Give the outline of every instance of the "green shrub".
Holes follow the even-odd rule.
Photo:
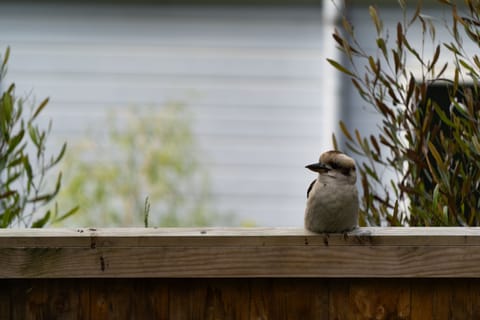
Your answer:
[[[460,8],[448,1],[439,1],[451,14],[452,22],[445,23],[450,39],[441,43],[436,42],[436,27],[430,18],[422,14],[422,9],[420,4],[412,15],[407,17],[405,1],[400,1],[400,6],[404,13],[404,19],[397,24],[396,30],[385,30],[378,10],[373,6],[368,9],[375,28],[376,55],[365,52],[356,36],[353,27],[345,17],[343,21],[343,32],[336,31],[333,36],[348,62],[328,61],[336,68],[349,76],[356,90],[365,102],[380,114],[379,134],[364,137],[358,130],[348,130],[344,123],[340,123],[349,150],[359,155],[364,161],[359,168],[359,175],[363,190],[361,212],[361,225],[399,225],[422,226],[479,225],[480,219],[480,112],[478,79],[480,75],[480,58],[477,53],[480,46],[480,8],[475,0],[465,0],[466,5]],[[428,95],[429,86],[440,83],[448,84],[450,108],[443,108]],[[418,25],[422,33],[422,43],[411,43],[411,34]],[[381,175],[385,170],[391,172],[396,178],[384,182]],[[469,52],[463,48],[466,40],[471,41],[477,50]],[[441,53],[450,55],[449,64],[439,64]],[[417,75],[408,67],[415,63],[420,66],[421,74]],[[435,49],[431,54],[426,54],[425,45],[429,41]],[[452,70],[453,77],[447,78],[445,70]]]
[[[79,203],[82,214],[68,221],[68,225],[85,226],[196,226],[229,225],[233,224],[233,216],[229,214],[220,214],[213,208],[207,172],[200,162],[200,153],[192,129],[192,120],[186,106],[179,103],[171,103],[161,108],[149,108],[146,113],[140,108],[112,116],[107,126],[108,135],[104,140],[92,137],[85,139],[71,149],[65,161],[66,186],[62,191],[59,202],[70,204]],[[91,134],[100,135],[97,130]]]
[[[75,209],[59,215],[56,203],[53,210],[44,208],[54,200],[61,187],[61,172],[55,178],[55,185],[48,190],[52,170],[60,161],[65,154],[66,144],[64,144],[59,153],[48,158],[46,151],[46,145],[51,126],[46,129],[41,129],[36,123],[37,118],[48,103],[48,98],[43,101],[26,117],[24,108],[25,100],[15,97],[15,85],[11,84],[1,95],[0,100],[0,228],[13,227],[42,227],[50,223],[55,223],[61,221],[74,213]],[[7,49],[0,67],[0,85],[4,78],[10,51]]]

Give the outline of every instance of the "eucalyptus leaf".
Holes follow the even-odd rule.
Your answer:
[[[35,122],[48,103],[48,98],[42,101],[30,115],[24,114],[24,104],[29,101],[15,96],[15,86],[12,82],[0,97],[0,215],[0,227],[43,227],[53,222],[54,218],[47,207],[60,190],[61,173],[57,177],[51,190],[52,186],[49,182],[52,176],[51,170],[58,164],[65,154],[66,145],[63,146],[59,153],[52,155],[50,163],[46,161],[46,140],[52,127],[42,128]],[[6,71],[6,66],[11,50],[7,48],[2,60],[0,79],[2,81]],[[71,216],[76,210],[71,209],[59,217],[63,219]],[[54,214],[57,216],[57,207]]]
[[[439,42],[436,38],[435,19],[425,14],[420,1],[413,12],[405,0],[398,3],[405,19],[396,23],[396,30],[385,30],[378,8],[370,7],[369,12],[376,34],[372,33],[372,41],[357,39],[352,31],[356,27],[343,17],[346,32],[336,31],[334,37],[336,42],[351,49],[342,51],[347,57],[347,64],[329,58],[330,64],[338,70],[350,76],[354,88],[367,105],[371,107],[381,118],[378,133],[366,136],[357,129],[347,129],[342,121],[339,125],[348,150],[359,157],[358,175],[363,189],[359,220],[361,224],[426,226],[441,225],[480,225],[480,141],[480,90],[479,86],[480,60],[475,51],[466,50],[463,46],[465,36],[480,48],[480,7],[472,0],[466,0],[465,12],[460,16],[455,5],[448,1],[439,1],[451,15],[444,23],[448,30],[445,35],[451,37]],[[448,93],[448,100],[439,102],[430,97],[429,88],[442,85]],[[376,55],[369,55],[362,44],[367,42],[376,44]],[[396,178],[387,182],[381,180],[385,171],[391,172]],[[396,34],[396,41],[393,45],[384,40],[384,35]],[[445,79],[447,67],[453,68],[452,77]],[[349,54],[354,51],[363,53],[352,60]],[[451,62],[436,66],[446,56]],[[414,71],[411,66],[413,61],[420,66]],[[466,33],[461,33],[458,27],[463,27]],[[393,61],[393,65],[388,64],[389,58]]]

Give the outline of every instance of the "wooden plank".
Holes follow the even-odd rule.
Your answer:
[[[86,280],[90,285],[90,290],[89,299],[91,300],[88,319],[141,319],[140,315],[148,315],[148,318],[157,319],[168,319],[168,280],[160,279],[90,279]]]
[[[205,317],[205,310],[203,304],[205,301],[205,290],[198,284],[198,280],[194,279],[190,279],[182,281],[177,281],[174,283],[170,283],[169,290],[169,319],[200,319]]]
[[[308,279],[251,279],[252,287],[250,314],[249,319],[328,319],[329,308],[328,303],[328,295],[329,295],[327,282],[320,279],[312,280]]]
[[[94,320],[97,319],[133,319],[136,311],[138,313],[138,305],[143,303],[145,300],[144,292],[135,290],[135,281],[128,279],[118,279],[114,281],[111,279],[91,279],[90,300],[90,319]]]
[[[210,279],[206,284],[206,291],[204,319],[247,319],[249,315],[250,295],[250,281],[230,279],[218,279],[211,281]]]
[[[349,294],[349,286],[351,282],[356,281],[354,280],[333,279],[328,282],[329,288],[329,315],[334,315],[333,319],[340,320],[349,319],[348,316],[350,313],[350,311],[346,304]]]
[[[480,280],[478,279],[467,279],[469,280],[465,280],[470,282],[471,290],[470,295],[472,302],[472,318],[476,319],[480,319]]]
[[[187,228],[157,229],[130,228],[126,229],[86,229],[0,230],[0,278],[94,278],[197,277],[225,278],[232,277],[321,277],[332,278],[371,277],[403,277],[450,277],[455,278],[480,277],[480,266],[477,262],[480,257],[480,228],[361,228],[347,235],[333,234],[327,237],[296,228]]]
[[[330,310],[337,319],[410,319],[410,285],[408,281],[398,280],[359,279],[354,281],[346,280],[340,280],[331,285],[330,306]]]
[[[0,319],[11,319],[11,286],[14,282],[11,280],[5,280],[1,282],[0,283]]]
[[[249,281],[228,279],[211,279],[207,280],[191,279],[179,279],[170,282],[169,289],[169,319],[247,319],[249,312],[250,292]]]
[[[80,319],[91,318],[88,313],[90,301],[89,296],[89,283],[78,279],[45,279],[44,286],[45,286],[44,293],[47,299],[47,303],[46,306],[51,314],[55,316],[56,319]]]
[[[308,279],[294,278],[286,279],[272,278],[268,279],[74,279],[28,279],[0,280],[0,293],[8,287],[11,306],[9,313],[0,313],[0,319],[142,319],[149,318],[166,319],[353,319],[477,319],[480,306],[478,298],[480,279]]]
[[[168,279],[135,279],[131,281],[134,283],[134,292],[139,293],[139,296],[144,298],[139,301],[135,297],[134,300],[137,300],[134,310],[134,314],[139,314],[148,315],[149,318],[154,319],[169,319],[169,294],[168,290],[170,282]]]
[[[12,306],[11,311],[12,319],[81,319],[90,318],[88,312],[89,308],[88,283],[75,279],[46,279],[22,280],[11,281],[11,296]]]
[[[278,313],[275,313],[277,305],[279,308],[278,301],[273,301],[273,288],[272,279],[258,279],[252,280],[251,287],[251,293],[250,318],[262,320],[271,319],[278,317]]]
[[[438,320],[449,319],[475,319],[479,318],[480,303],[479,296],[480,291],[479,286],[480,284],[479,279],[417,279],[411,281],[412,287],[412,319],[434,319]]]
[[[212,247],[233,246],[237,247],[256,246],[326,246],[325,236],[313,233],[300,228],[107,228],[103,229],[89,228],[78,228],[76,229],[6,229],[0,230],[0,248],[57,248],[80,247],[86,248],[115,247],[164,247],[168,246],[179,247],[198,246]],[[329,247],[342,246],[453,246],[480,246],[480,227],[442,227],[420,228],[388,227],[372,227],[368,228],[359,228],[347,234],[330,234],[327,241]]]
[[[47,318],[51,318],[55,316],[54,312],[50,308],[48,299],[47,288],[46,288],[48,280],[42,279],[34,283],[32,283],[30,287],[26,288],[25,303],[22,305],[25,309],[25,319]]]
[[[474,319],[472,312],[472,296],[471,283],[462,281],[460,282],[456,282],[452,285],[451,296],[451,302],[450,304],[452,317],[449,319]]]
[[[83,248],[9,249],[0,249],[0,278],[78,278],[99,277],[103,278],[124,277],[306,277],[348,278],[353,277],[480,277],[480,250],[472,246],[431,247],[359,246],[317,247],[303,246],[283,247],[279,246],[251,247],[203,247],[156,247],[87,249]]]
[[[433,295],[432,288],[434,281],[422,279],[419,279],[411,281],[411,319],[434,319],[435,310],[433,304]]]
[[[438,320],[447,319],[475,319],[479,317],[480,303],[478,296],[480,289],[478,289],[479,283],[478,279],[417,279],[411,281],[412,301],[411,319],[434,319]]]
[[[444,281],[436,281],[432,283],[430,289],[433,295],[433,319],[444,320],[448,320],[452,318],[451,308],[452,298],[451,300],[452,287],[452,283],[451,279],[447,279]]]
[[[10,283],[10,295],[12,303],[11,308],[11,319],[27,319],[27,302],[29,302],[30,292],[34,289],[32,285],[33,280],[23,279],[16,279],[15,281]],[[45,279],[36,279],[33,281],[38,281],[37,284]]]

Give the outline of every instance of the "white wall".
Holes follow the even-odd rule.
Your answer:
[[[49,95],[51,102],[44,114],[53,120],[55,140],[73,142],[84,134],[88,127],[102,128],[108,110],[117,112],[128,107],[159,106],[170,100],[186,101],[195,117],[195,131],[205,155],[205,163],[210,170],[215,198],[220,209],[231,211],[262,226],[302,226],[307,185],[315,177],[303,167],[316,160],[322,150],[330,146],[330,137],[323,128],[331,122],[335,108],[324,104],[336,93],[327,85],[334,73],[325,61],[324,40],[325,34],[321,8],[253,8],[135,7],[76,5],[1,4],[0,9],[0,51],[9,45],[12,51],[7,80],[17,82],[17,94],[33,92],[39,100]]]

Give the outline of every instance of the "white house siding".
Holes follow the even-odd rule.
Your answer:
[[[204,154],[205,164],[210,172],[216,204],[222,210],[234,212],[243,219],[253,220],[260,226],[301,226],[307,185],[315,177],[303,167],[318,158],[319,153],[330,145],[330,135],[323,130],[333,120],[332,108],[324,105],[336,93],[325,89],[327,82],[332,80],[332,71],[325,61],[324,40],[324,24],[320,7],[289,8],[269,7],[229,7],[222,8],[141,6],[137,7],[84,5],[0,4],[0,51],[9,45],[12,51],[7,80],[16,82],[19,94],[33,92],[38,99],[48,96],[52,99],[44,115],[53,120],[55,140],[72,142],[81,137],[89,127],[103,128],[108,110],[117,112],[132,107],[154,106],[159,107],[171,100],[186,102],[195,119],[194,128]]]

